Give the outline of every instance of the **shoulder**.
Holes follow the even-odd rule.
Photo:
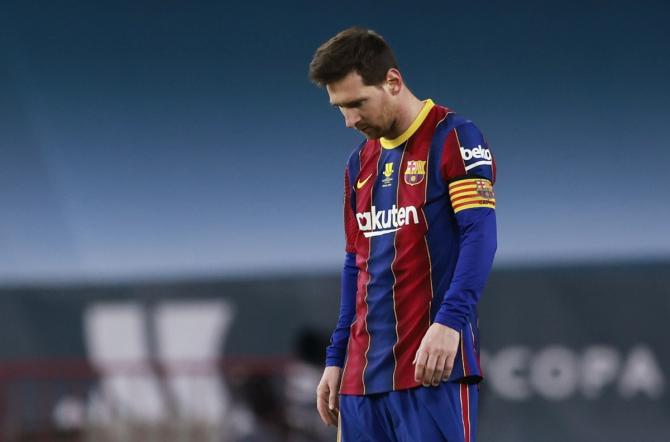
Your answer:
[[[495,161],[488,143],[479,127],[471,120],[460,115],[453,113],[446,116],[439,129],[443,134],[441,146],[442,152],[442,165],[445,178],[449,181],[466,176],[479,176],[495,182],[496,168]]]
[[[351,162],[355,160],[357,161],[366,145],[368,140],[363,140],[350,154],[347,160],[347,164],[351,164]]]
[[[453,110],[443,106],[435,106],[439,107],[437,115],[437,122],[435,129],[434,140],[438,140],[438,143],[443,145],[449,138],[454,138],[459,148],[473,143],[475,147],[478,143],[485,143],[484,137],[481,131],[473,121],[464,116],[457,113]]]
[[[441,117],[435,129],[444,132],[448,132],[456,129],[461,130],[472,130],[474,129],[479,130],[473,121],[449,108],[442,106],[438,106],[441,108],[439,116]]]
[[[364,140],[351,152],[347,160],[345,170],[346,175],[347,179],[357,176],[359,172],[361,163],[361,154],[367,143],[367,140]]]

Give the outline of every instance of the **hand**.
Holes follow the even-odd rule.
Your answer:
[[[415,356],[413,363],[415,366],[415,380],[426,387],[431,386],[438,386],[440,382],[448,379],[453,367],[454,362],[460,339],[460,333],[450,327],[437,323],[433,323],[429,328],[423,338]]]
[[[338,415],[339,411],[338,394],[340,385],[342,368],[334,366],[325,367],[325,369],[316,391],[317,395],[317,409],[322,420],[327,425],[338,426]]]

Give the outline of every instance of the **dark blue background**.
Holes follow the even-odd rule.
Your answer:
[[[408,86],[421,98],[429,97],[473,119],[485,133],[500,165],[497,190],[500,241],[496,265],[666,257],[670,255],[668,191],[670,67],[667,2],[568,2],[302,2],[113,2],[5,2],[0,13],[0,283],[239,274],[337,269],[344,255],[341,223],[342,179],[345,159],[359,141],[359,134],[345,128],[340,114],[328,105],[326,93],[307,82],[307,66],[316,47],[339,30],[355,24],[373,27],[393,46]]]

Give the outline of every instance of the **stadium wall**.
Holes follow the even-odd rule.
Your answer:
[[[337,275],[311,275],[261,279],[215,280],[42,287],[7,288],[0,290],[0,337],[0,427],[3,440],[55,440],[54,433],[66,440],[104,440],[98,435],[107,430],[106,440],[247,440],[254,435],[261,440],[332,440],[332,431],[321,426],[312,405],[328,335],[337,318],[339,279]],[[651,263],[499,269],[493,273],[480,305],[482,360],[486,377],[481,386],[479,438],[483,441],[512,442],[535,441],[665,441],[670,433],[668,379],[670,372],[669,319],[670,315],[670,262]]]

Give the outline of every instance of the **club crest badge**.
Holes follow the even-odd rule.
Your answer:
[[[416,185],[422,182],[425,176],[425,167],[426,161],[414,160],[407,160],[407,167],[404,174],[404,179],[407,184],[412,185]]]
[[[489,181],[483,180],[478,180],[475,182],[476,186],[476,190],[477,194],[486,199],[491,199],[495,198],[494,191]]]

